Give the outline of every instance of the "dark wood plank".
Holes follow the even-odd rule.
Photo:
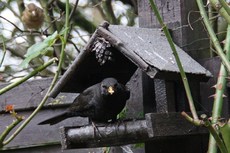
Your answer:
[[[6,146],[7,147],[13,148],[17,146],[17,147],[26,148],[34,145],[38,146],[46,144],[55,143],[60,143],[60,136],[58,132],[59,127],[63,125],[83,125],[89,123],[87,122],[87,118],[76,118],[68,119],[58,124],[52,126],[48,125],[36,125],[43,120],[56,114],[58,114],[62,112],[67,108],[65,107],[62,108],[54,109],[47,109],[40,111],[37,115],[21,132],[13,141]],[[6,125],[4,126],[0,126],[0,134],[5,128],[5,126],[10,124],[14,118],[10,115],[10,114],[6,113],[4,114],[0,114],[1,115],[0,120],[1,125]],[[23,112],[18,111],[17,114],[22,115],[26,118],[31,114],[31,111],[21,111]]]
[[[38,125],[36,124],[48,117],[62,112],[66,107],[63,108],[53,109],[46,109],[41,111],[17,137],[10,143],[6,146],[2,152],[11,153],[38,153],[42,152],[51,153],[55,152],[56,153],[72,153],[77,152],[81,153],[90,152],[102,152],[103,148],[80,149],[74,150],[67,150],[63,151],[60,144],[61,140],[60,141],[59,127],[65,125],[69,126],[76,125],[81,125],[88,124],[88,119],[86,118],[81,118],[79,117],[68,119],[58,124],[53,126],[45,125]],[[11,115],[7,114],[1,114],[0,117],[0,121],[1,125],[7,125],[11,123],[13,119]],[[24,116],[26,117],[32,112],[26,111],[21,111],[23,112],[19,112],[19,114]],[[0,133],[4,130],[5,126],[0,126]]]
[[[142,97],[144,113],[157,112],[159,107],[157,106],[159,106],[157,100],[158,100],[156,96],[157,96],[155,92],[155,88],[159,88],[155,85],[155,80],[150,78],[147,74],[143,72],[141,75],[142,76],[141,80],[142,78]]]
[[[176,98],[175,89],[176,87],[174,81],[170,81],[166,80],[165,84],[166,88],[167,101],[168,101],[167,105],[168,109],[168,112],[176,112]]]
[[[193,136],[176,138],[159,139],[156,141],[152,141],[152,147],[149,147],[145,149],[145,153],[184,153],[203,153],[207,151],[208,137],[208,135],[204,136],[198,136],[197,135]],[[202,145],[194,145],[195,142],[197,142],[197,144],[204,144]]]
[[[134,74],[130,80],[127,84],[127,85],[130,90],[130,98],[127,100],[126,109],[127,107],[126,118],[137,118],[144,117],[143,104],[143,96],[142,89],[143,91],[142,80],[142,70],[140,69],[138,69]],[[151,106],[150,109],[152,109]],[[147,74],[146,76],[148,77]]]
[[[16,87],[0,96],[0,112],[4,112],[5,110],[5,106],[9,104],[10,104],[14,105],[16,110],[30,110],[36,108],[38,104],[39,104],[46,93],[49,87],[52,80],[52,78],[46,78],[44,79],[37,79],[30,81],[25,82],[19,86]],[[52,107],[52,104],[57,104],[56,107],[58,107],[58,104],[62,105],[71,103],[75,99],[78,94],[70,93],[61,94],[55,99],[51,98],[47,101],[46,106]],[[0,84],[0,88],[2,88],[8,85],[8,83],[3,83],[5,84]]]

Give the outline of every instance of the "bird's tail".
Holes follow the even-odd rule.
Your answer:
[[[66,120],[64,119],[68,118],[67,113],[65,112],[63,113],[58,115],[45,120],[37,124],[40,125],[48,124],[52,125],[56,124],[62,121],[62,120]]]

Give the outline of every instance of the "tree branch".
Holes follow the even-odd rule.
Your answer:
[[[43,65],[37,68],[26,76],[15,82],[10,84],[10,85],[7,86],[2,89],[0,89],[0,95],[1,95],[6,92],[19,85],[27,80],[38,73],[39,72],[43,70],[47,67],[54,63],[54,62],[58,60],[55,58],[54,58],[52,59]]]

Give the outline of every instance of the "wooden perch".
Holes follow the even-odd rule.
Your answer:
[[[109,146],[115,146],[136,143],[138,143],[170,136],[181,136],[195,134],[203,134],[208,132],[204,129],[199,127],[195,127],[184,119],[179,113],[158,114],[154,113],[150,113],[145,115],[145,119],[128,121],[118,122],[113,124],[97,125],[96,129],[91,125],[84,126],[80,127],[60,127],[62,146],[63,149],[84,148],[98,147]]]

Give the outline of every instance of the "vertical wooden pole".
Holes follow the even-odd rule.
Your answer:
[[[141,74],[142,78],[141,76],[142,82],[142,91],[143,103],[143,107],[144,113],[156,112],[157,110],[156,102],[155,97],[155,91],[154,84],[154,80],[150,78],[143,72]],[[151,142],[146,142],[145,145],[145,153],[152,153],[154,152],[153,148],[154,144],[150,141]]]

